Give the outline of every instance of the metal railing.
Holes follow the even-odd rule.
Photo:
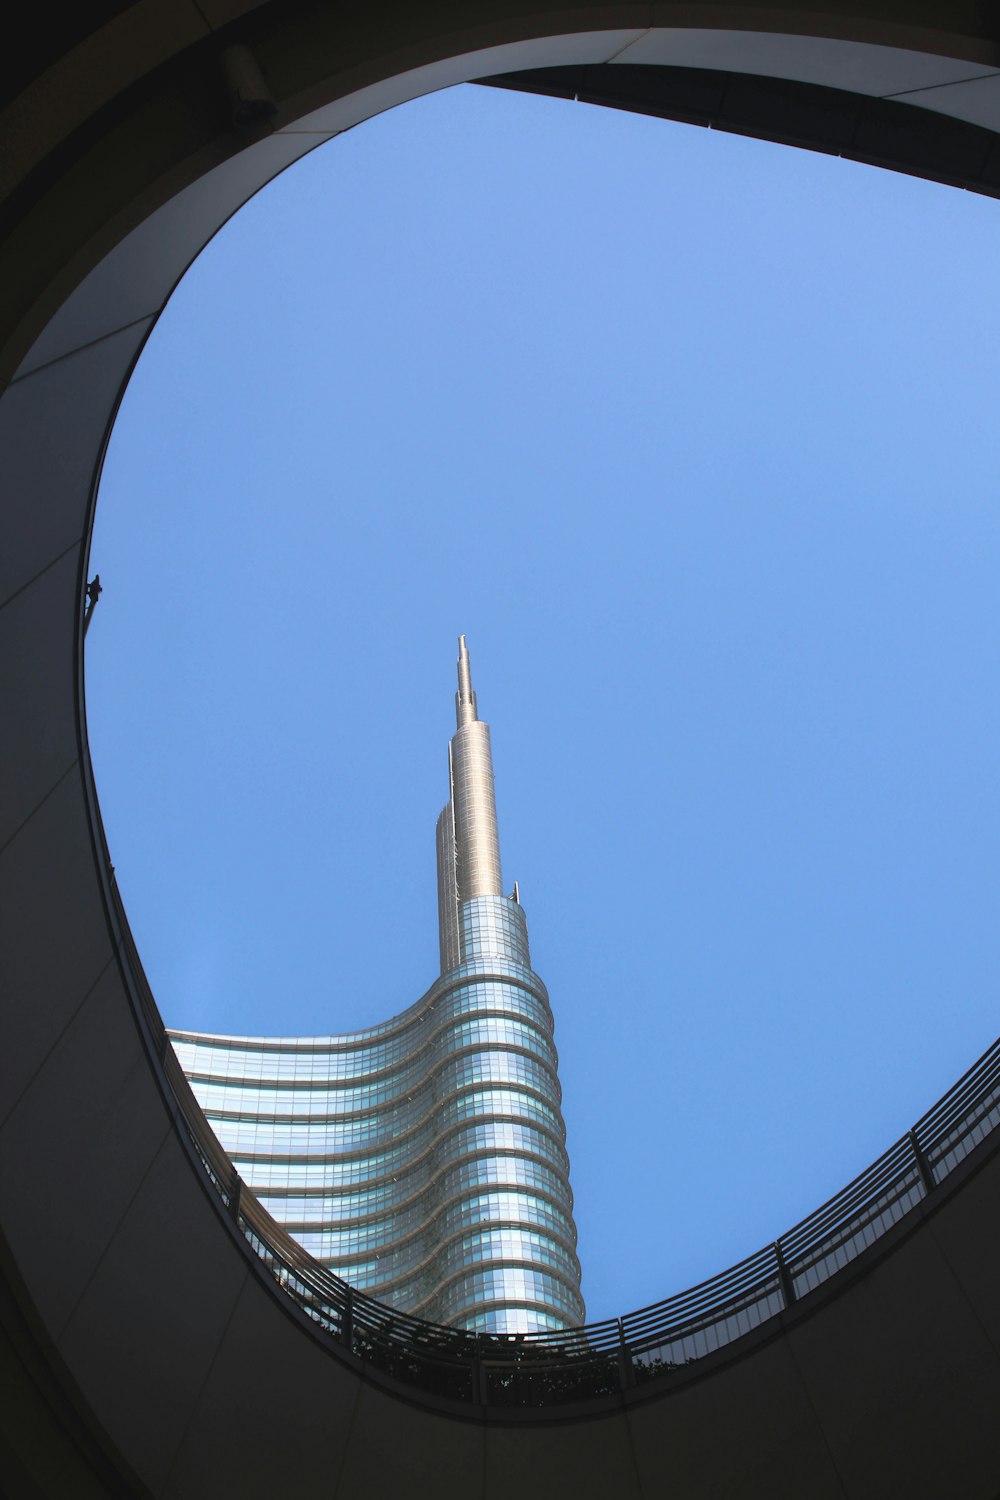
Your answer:
[[[524,1409],[560,1405],[623,1393],[687,1366],[751,1333],[847,1267],[934,1190],[1000,1123],[1000,1039],[912,1129],[842,1191],[774,1243],[703,1283],[639,1311],[567,1331],[508,1335],[475,1334],[430,1323],[395,1310],[355,1290],[311,1257],[267,1212],[240,1179],[201,1110],[168,1039],[140,961],[112,874],[111,883],[125,951],[138,989],[138,1000],[178,1108],[178,1117],[222,1203],[262,1265],[305,1314],[343,1347],[378,1371],[436,1396],[467,1403]]]

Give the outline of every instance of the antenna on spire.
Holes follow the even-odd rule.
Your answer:
[[[456,711],[457,727],[462,728],[464,724],[478,720],[476,696],[472,688],[470,660],[465,637],[463,633],[458,639],[459,651],[457,666],[458,670],[458,690],[456,694]]]

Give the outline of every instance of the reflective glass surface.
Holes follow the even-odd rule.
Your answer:
[[[400,1308],[464,1327],[513,1331],[578,1324],[584,1318],[551,1014],[544,985],[529,968],[525,911],[509,897],[480,896],[462,903],[459,913],[460,963],[413,1006],[379,1026],[339,1037],[268,1039],[172,1033],[175,1049],[202,1107],[245,1182],[306,1249],[338,1275]]]

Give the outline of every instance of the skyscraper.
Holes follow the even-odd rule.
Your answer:
[[[349,1283],[401,1309],[453,1326],[496,1333],[572,1327],[584,1320],[551,1012],[545,986],[531,968],[525,915],[517,892],[503,894],[489,726],[479,719],[465,637],[459,637],[456,731],[449,745],[449,798],[436,823],[441,975],[416,1004],[367,1031],[306,1039],[235,1037],[169,1032],[191,1086],[243,1180],[306,1249]]]

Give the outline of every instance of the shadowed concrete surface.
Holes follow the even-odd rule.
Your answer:
[[[989,1142],[876,1248],[790,1313],[684,1380],[558,1415],[473,1409],[461,1415],[373,1376],[324,1337],[262,1273],[206,1183],[154,1048],[118,921],[86,745],[81,626],[94,495],[107,434],[134,360],[177,279],[222,221],[287,164],[373,113],[451,83],[480,78],[768,136],[1000,195],[1000,28],[993,4],[748,5],[531,4],[528,0],[414,0],[390,5],[139,0],[35,11],[12,26],[0,194],[0,430],[4,484],[0,635],[5,725],[0,803],[0,923],[5,1027],[0,1059],[0,1188],[2,1293],[0,1489],[10,1496],[483,1496],[551,1494],[703,1497],[996,1497],[1000,1490],[1000,1295],[996,1273],[1000,1163]]]

